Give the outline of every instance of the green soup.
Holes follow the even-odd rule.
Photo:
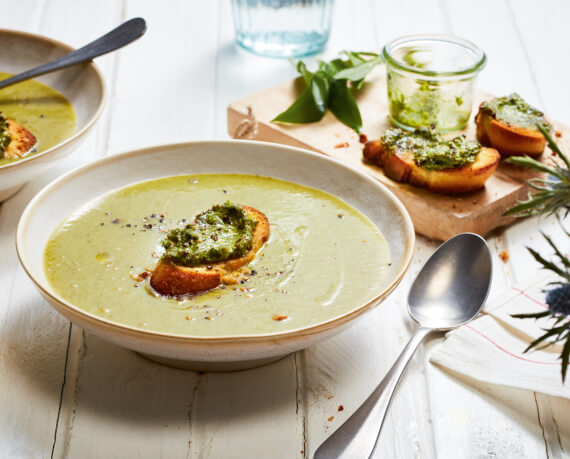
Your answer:
[[[58,144],[75,133],[76,125],[76,115],[72,105],[63,95],[54,89],[44,84],[34,80],[29,80],[0,90],[0,110],[7,118],[12,119],[30,131],[37,139],[36,147],[30,154],[42,152]],[[0,166],[22,159],[0,158]],[[8,78],[11,74],[0,72],[0,80]]]
[[[62,222],[49,239],[44,255],[45,271],[50,284],[61,297],[84,310],[111,321],[154,331],[199,336],[239,335],[269,333],[298,328],[326,320],[353,309],[378,294],[385,286],[390,263],[388,245],[379,230],[361,213],[330,194],[288,182],[259,176],[208,174],[204,175],[168,177],[136,184],[112,192],[85,205]],[[244,283],[219,287],[192,297],[177,299],[157,296],[140,274],[153,268],[164,251],[161,242],[169,230],[183,226],[201,212],[227,200],[256,208],[266,215],[270,223],[270,238],[249,266],[251,273]]]

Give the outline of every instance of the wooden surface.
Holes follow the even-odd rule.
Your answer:
[[[410,214],[417,232],[431,238],[445,240],[461,232],[474,232],[484,236],[496,228],[512,223],[517,217],[505,216],[504,212],[526,197],[529,190],[526,180],[536,174],[524,169],[501,162],[497,170],[486,183],[484,188],[475,192],[455,196],[435,193],[409,184],[396,182],[387,177],[379,166],[364,162],[362,158],[363,145],[355,132],[341,123],[328,111],[321,122],[304,125],[285,125],[270,122],[276,115],[287,108],[305,87],[300,79],[294,79],[251,95],[228,105],[228,134],[234,138],[245,138],[285,144],[309,149],[335,158],[375,177],[390,189],[402,202]],[[365,87],[356,95],[363,121],[363,132],[369,140],[378,139],[389,127],[385,69],[382,64],[369,76]],[[475,96],[473,112],[468,126],[464,130],[451,134],[455,136],[462,134],[471,139],[475,139],[475,125],[473,119],[482,100],[488,99],[493,96],[479,89]],[[566,138],[570,138],[570,129],[557,125],[556,129],[563,133],[561,144],[568,145]],[[550,149],[540,159],[548,162]]]
[[[383,376],[415,328],[404,307],[410,281],[439,243],[419,236],[414,260],[402,284],[382,306],[339,336],[266,367],[232,374],[202,374],[166,368],[82,332],[53,311],[40,297],[18,263],[14,247],[15,226],[25,206],[43,185],[71,168],[97,158],[144,146],[198,139],[226,138],[226,106],[231,102],[292,79],[296,73],[287,61],[261,58],[239,50],[234,45],[229,1],[170,0],[162,2],[147,0],[41,0],[1,1],[0,27],[41,33],[78,47],[129,17],[142,16],[148,20],[148,32],[140,41],[116,53],[96,59],[109,83],[109,104],[88,142],[57,167],[29,185],[0,207],[0,457],[7,458],[298,458],[311,457],[317,446],[354,411]],[[438,32],[459,34],[485,48],[490,62],[479,78],[479,86],[500,95],[514,90],[564,124],[570,124],[570,60],[565,58],[570,40],[570,3],[560,0],[550,2],[489,0],[478,1],[418,0],[391,2],[336,0],[331,37],[324,58],[332,58],[342,49],[360,50],[377,49],[388,40],[403,33]],[[416,355],[401,383],[381,435],[376,458],[565,458],[570,452],[570,401],[481,383],[444,372],[427,361],[428,351],[440,341],[436,338]],[[490,296],[536,272],[538,268],[526,250],[527,244],[546,254],[550,253],[539,231],[550,233],[568,252],[568,243],[554,219],[526,219],[487,236],[494,255],[494,282]],[[497,255],[506,249],[511,257],[504,263]]]

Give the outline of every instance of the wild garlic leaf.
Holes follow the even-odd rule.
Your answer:
[[[341,59],[337,58],[328,62],[318,60],[319,70],[325,73],[328,77],[333,78],[339,72],[347,67],[347,63]]]
[[[355,99],[350,88],[349,89],[344,81],[335,81],[331,83],[330,91],[329,108],[337,118],[340,121],[360,134],[362,127],[362,119]]]
[[[325,112],[329,103],[329,94],[330,84],[325,74],[318,72],[313,75],[313,79],[311,81],[310,87],[312,91],[315,102],[324,115]]]
[[[293,124],[301,124],[315,122],[321,120],[325,113],[328,104],[329,90],[329,82],[319,74],[314,74],[309,85],[292,104],[289,108],[272,120],[274,122]]]
[[[343,54],[347,56],[351,66],[356,66],[366,62],[366,60],[359,55],[359,53],[347,51],[346,50]]]
[[[311,81],[313,77],[313,73],[308,70],[305,63],[303,61],[299,60],[296,66],[297,70],[304,80],[307,85],[310,85]]]
[[[301,124],[319,121],[324,115],[328,107],[340,121],[358,132],[362,129],[362,119],[352,91],[360,89],[364,83],[364,79],[375,66],[382,62],[382,57],[375,53],[365,52],[354,52],[344,51],[346,59],[338,58],[328,61],[318,61],[318,69],[314,72],[309,71],[303,61],[298,61],[295,67],[305,82],[307,87],[297,98],[290,107],[271,121],[282,123]]]
[[[382,62],[382,56],[378,56],[358,65],[344,69],[335,74],[334,78],[338,80],[345,79],[352,81],[358,81],[363,79],[372,71],[374,67]]]

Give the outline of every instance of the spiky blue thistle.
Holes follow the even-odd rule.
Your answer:
[[[546,297],[546,302],[551,313],[556,315],[565,317],[570,316],[570,283],[565,283],[548,291]]]

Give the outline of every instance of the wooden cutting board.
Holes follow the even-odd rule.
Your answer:
[[[434,239],[445,240],[459,232],[473,232],[484,236],[492,230],[511,223],[516,217],[507,217],[502,214],[528,195],[529,188],[525,181],[534,174],[518,167],[502,163],[495,174],[488,180],[483,190],[463,195],[453,196],[438,194],[410,185],[395,182],[384,175],[381,168],[362,162],[362,144],[355,132],[338,121],[330,112],[320,122],[305,125],[289,126],[272,123],[269,121],[289,106],[303,87],[299,78],[273,87],[232,103],[228,107],[228,131],[231,137],[261,140],[305,148],[333,157],[373,176],[389,188],[402,202],[410,214],[417,232]],[[363,131],[368,139],[378,139],[390,124],[387,117],[388,109],[384,67],[375,70],[357,98],[363,121]],[[567,142],[570,137],[570,128],[554,123],[555,129],[564,134],[558,141],[567,152]],[[468,127],[462,132],[469,138],[475,139],[474,113]],[[481,101],[493,96],[480,90],[475,96],[474,111]],[[552,153],[547,148],[541,159],[546,162]]]

